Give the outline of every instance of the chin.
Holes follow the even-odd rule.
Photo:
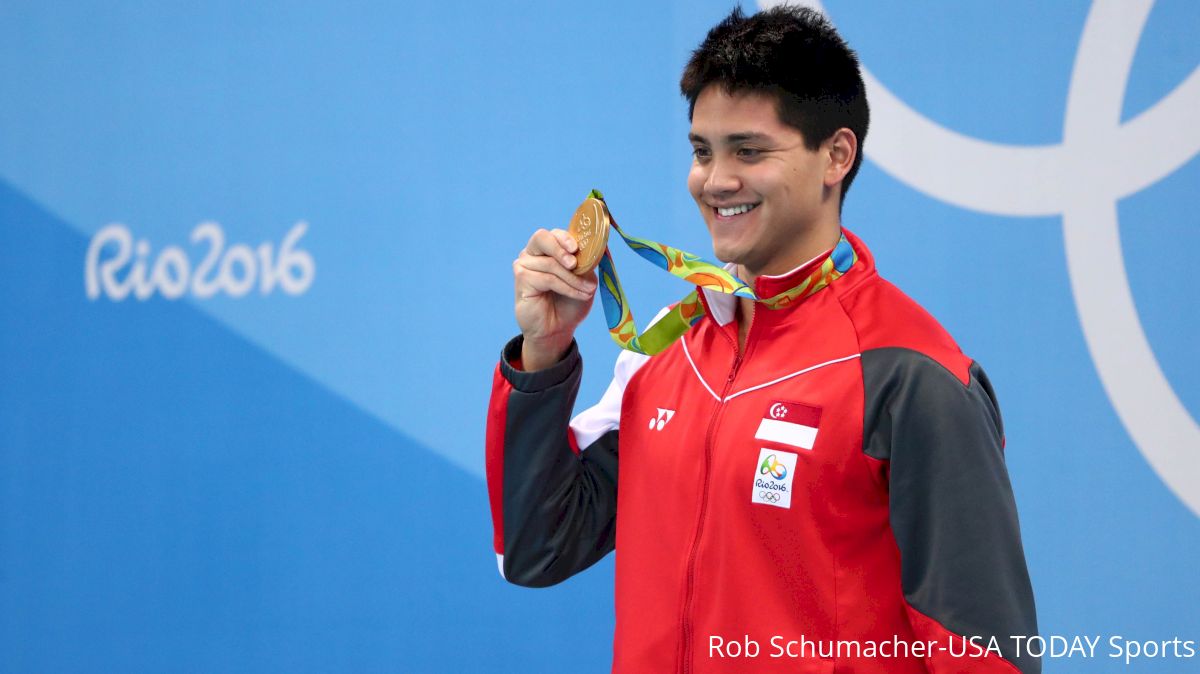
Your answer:
[[[724,247],[715,245],[713,247],[713,254],[717,261],[721,263],[737,263],[737,254]]]
[[[723,263],[744,264],[747,250],[732,242],[724,241],[713,241],[713,253],[715,257]]]

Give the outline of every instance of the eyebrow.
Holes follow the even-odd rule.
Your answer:
[[[746,131],[730,134],[724,137],[724,141],[729,144],[751,141],[756,141],[761,142],[774,140],[771,136],[766,133]],[[688,137],[691,142],[696,142],[705,144],[709,144],[708,140],[697,134],[689,132]]]

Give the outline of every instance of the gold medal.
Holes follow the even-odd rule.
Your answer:
[[[577,264],[573,272],[577,275],[583,275],[591,272],[598,264],[607,246],[611,219],[606,206],[600,199],[589,197],[577,208],[568,228],[568,232],[578,244],[578,250],[576,254]]]

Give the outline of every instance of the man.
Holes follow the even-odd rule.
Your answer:
[[[754,289],[759,301],[702,291],[703,317],[675,343],[652,358],[627,352],[618,358],[613,381],[600,403],[569,421],[582,368],[572,333],[590,307],[597,280],[572,273],[577,246],[564,231],[538,231],[514,263],[516,313],[522,334],[506,346],[494,380],[487,439],[487,468],[497,551],[505,578],[520,585],[543,586],[562,581],[617,548],[614,672],[1039,672],[1040,661],[1018,652],[1015,637],[1037,634],[1034,608],[1004,456],[1000,416],[988,379],[927,313],[876,273],[868,248],[840,225],[841,203],[861,161],[869,111],[856,58],[830,25],[816,12],[784,6],[746,18],[738,9],[710,32],[685,69],[680,86],[690,105],[694,163],[687,182],[712,237],[715,254]]]

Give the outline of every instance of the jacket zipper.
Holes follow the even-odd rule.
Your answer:
[[[724,403],[740,367],[745,349],[738,346],[735,336],[734,346],[736,355],[707,430],[705,442],[702,487],[702,500],[692,547],[688,559],[682,620],[682,638],[680,658],[680,671],[684,674],[691,673],[692,628],[692,604],[694,597],[695,566],[708,505],[711,461],[715,431],[725,407]],[[753,311],[751,309],[747,331],[746,346],[749,342],[749,333],[753,326]]]

